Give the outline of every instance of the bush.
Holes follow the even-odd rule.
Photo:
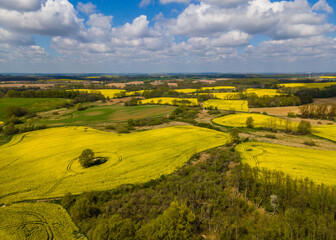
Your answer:
[[[305,145],[312,146],[316,146],[316,143],[315,142],[311,140],[308,140],[304,142]]]
[[[246,127],[249,128],[253,128],[254,126],[254,121],[253,117],[248,117],[246,121]]]
[[[10,106],[5,109],[5,115],[6,119],[9,119],[13,117],[13,116],[16,117],[20,117],[25,116],[28,112],[29,111],[25,108],[24,108],[17,106]]]
[[[296,114],[293,112],[288,112],[288,117],[291,118],[296,118]]]
[[[91,149],[87,149],[83,150],[83,151],[79,157],[79,162],[82,167],[87,168],[91,166],[93,162],[95,154],[94,153]]]
[[[82,103],[77,103],[76,106],[76,110],[79,111],[85,110],[85,108]]]
[[[311,133],[311,131],[312,127],[310,122],[303,120],[299,123],[298,128],[298,133],[303,134],[307,134]]]
[[[277,139],[277,137],[275,135],[271,134],[266,134],[265,137],[271,139]]]
[[[15,134],[19,132],[20,131],[16,128],[14,123],[10,123],[6,125],[3,128],[2,133],[6,136],[14,135]]]

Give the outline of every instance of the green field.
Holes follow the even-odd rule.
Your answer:
[[[318,88],[322,89],[326,87],[330,87],[331,86],[336,85],[336,82],[323,82],[321,83],[294,83],[278,84],[279,87],[294,88],[298,88],[302,87],[307,88]]]
[[[249,164],[252,166],[256,166],[260,168],[265,168],[275,170],[279,170],[298,178],[304,178],[308,177],[317,183],[336,184],[336,152],[334,151],[321,150],[298,148],[274,144],[257,142],[249,142],[238,145],[236,149],[240,154],[244,162]]]
[[[10,142],[0,147],[0,202],[9,202],[30,199],[38,199],[62,196],[69,192],[77,194],[87,191],[110,189],[122,184],[139,183],[145,182],[173,172],[184,165],[193,155],[204,150],[225,144],[229,135],[224,133],[208,129],[191,126],[177,126],[127,134],[118,134],[82,127],[67,127],[53,128],[15,135]],[[79,165],[77,158],[83,150],[88,148],[92,149],[98,157],[109,157],[108,161],[101,165],[84,169]]]
[[[297,122],[292,122],[285,119],[283,119],[266,115],[250,113],[240,113],[236,114],[233,114],[227,115],[223,117],[217,118],[212,120],[214,123],[219,125],[231,127],[246,127],[246,121],[248,117],[252,117],[254,121],[254,128],[264,128],[273,129],[288,130],[292,129],[292,130],[297,128],[298,124]]]
[[[204,107],[208,108],[211,107],[216,108],[222,110],[230,110],[248,112],[249,110],[248,105],[248,101],[244,100],[225,100],[211,99],[204,102]]]
[[[199,104],[197,99],[195,98],[174,98],[166,97],[162,97],[160,98],[153,98],[145,99],[140,101],[140,104],[154,104],[171,105],[179,105],[181,101],[188,101],[192,102],[189,104],[185,104],[183,105],[196,106]]]
[[[47,239],[62,240],[87,239],[78,234],[79,229],[75,225],[66,211],[59,205],[48,203],[19,203],[4,207],[0,207],[0,240],[20,240],[24,239],[37,240]]]
[[[28,109],[32,112],[38,112],[45,111],[61,107],[62,105],[71,100],[59,98],[0,98],[0,120],[4,120],[5,118],[5,109],[10,106],[19,106],[24,107]]]
[[[43,119],[39,123],[44,123],[50,126],[78,125],[104,123],[125,121],[129,119],[135,119],[153,117],[158,117],[165,116],[171,113],[176,107],[170,106],[154,106],[150,105],[136,106],[108,105],[104,105],[102,106],[97,106],[80,111],[73,111],[58,115],[53,115],[49,113],[47,115],[43,115]]]

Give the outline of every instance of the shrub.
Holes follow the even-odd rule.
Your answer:
[[[24,108],[17,106],[10,106],[5,109],[5,115],[6,119],[8,119],[14,116],[15,117],[20,117],[25,116],[28,112],[28,110]]]
[[[91,166],[93,162],[95,154],[94,153],[91,149],[87,149],[83,150],[83,151],[79,157],[79,162],[82,167],[87,168]]]
[[[311,133],[311,123],[307,121],[303,120],[299,123],[298,128],[298,133],[303,134],[307,134]]]
[[[15,124],[11,122],[12,123],[10,123],[3,127],[2,133],[6,136],[14,135],[14,134],[18,133],[19,130],[15,127]]]
[[[246,127],[249,128],[253,128],[254,126],[254,121],[253,117],[248,117],[246,121]]]
[[[287,114],[289,118],[296,118],[296,114],[293,112],[288,112],[288,114]]]
[[[271,139],[277,139],[277,137],[275,135],[271,134],[266,134],[265,137]]]
[[[312,146],[316,146],[316,143],[315,142],[311,140],[308,140],[304,142],[305,145]]]
[[[79,111],[85,110],[85,108],[82,103],[77,103],[76,106],[76,110]]]

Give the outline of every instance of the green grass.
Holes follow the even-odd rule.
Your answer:
[[[79,194],[86,191],[103,190],[111,189],[122,184],[142,183],[173,172],[179,168],[184,166],[193,155],[207,149],[226,144],[228,138],[228,134],[205,128],[190,126],[178,126],[120,135],[115,133],[106,132],[84,127],[65,127],[46,129],[17,135],[7,144],[0,146],[0,202],[10,202],[31,199],[49,198],[62,196],[69,192]],[[97,157],[109,157],[108,161],[101,165],[83,169],[79,164],[77,158],[83,150],[88,148],[93,150]]]
[[[79,125],[101,123],[117,122],[124,121],[131,119],[135,119],[153,117],[158,117],[165,116],[171,113],[175,108],[171,106],[133,106],[111,105],[106,105],[104,106],[97,106],[81,111],[76,111],[74,110],[63,115],[56,115],[48,114],[45,119],[41,119],[40,123],[44,123],[50,126]]]
[[[59,205],[48,203],[20,203],[4,207],[0,207],[0,240],[19,240],[24,239],[37,240],[48,239],[63,240],[86,239],[85,237],[81,237],[78,233],[79,229],[75,225],[66,211]]]
[[[252,166],[256,166],[260,168],[264,168],[282,171],[294,177],[303,178],[309,177],[309,178],[317,183],[322,183],[330,185],[336,185],[336,152],[333,151],[299,148],[267,143],[255,142],[248,142],[236,146],[236,149],[240,154],[244,162],[249,164]]]
[[[204,107],[208,107],[207,108],[211,107],[216,108],[222,110],[226,110],[245,111],[249,111],[248,104],[249,103],[245,100],[225,100],[211,99],[204,102]]]
[[[38,112],[45,111],[53,109],[60,107],[65,103],[71,100],[66,99],[58,98],[57,98],[0,98],[0,120],[4,120],[5,118],[5,109],[10,106],[19,106],[27,108],[32,112]]]
[[[224,126],[233,127],[246,127],[246,121],[248,117],[252,117],[254,121],[253,126],[254,124],[254,128],[259,128],[278,129],[283,130],[296,129],[298,125],[298,123],[289,121],[288,120],[270,116],[266,115],[250,113],[240,113],[236,114],[233,114],[227,115],[223,117],[213,119],[212,121],[216,124]]]

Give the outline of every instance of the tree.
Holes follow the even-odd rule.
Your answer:
[[[12,122],[4,126],[2,132],[5,136],[13,135],[17,133],[18,133],[18,129],[16,128],[14,122],[13,124]]]
[[[309,134],[311,131],[311,123],[308,121],[303,120],[299,123],[298,128],[298,133],[303,134]]]
[[[83,151],[79,157],[79,163],[80,163],[82,167],[87,168],[91,166],[93,162],[95,154],[94,153],[91,149],[87,149],[83,150]]]
[[[253,117],[248,117],[246,120],[246,127],[249,128],[253,128],[254,126],[254,121]]]
[[[236,143],[240,143],[239,132],[239,130],[235,128],[231,130],[230,133],[230,142],[228,143],[232,144]]]
[[[10,106],[5,109],[5,115],[6,119],[8,119],[14,116],[17,117],[21,117],[27,114],[28,112],[28,110],[19,106]]]
[[[77,103],[76,106],[76,110],[79,111],[84,110],[85,109],[82,104],[83,103]]]

